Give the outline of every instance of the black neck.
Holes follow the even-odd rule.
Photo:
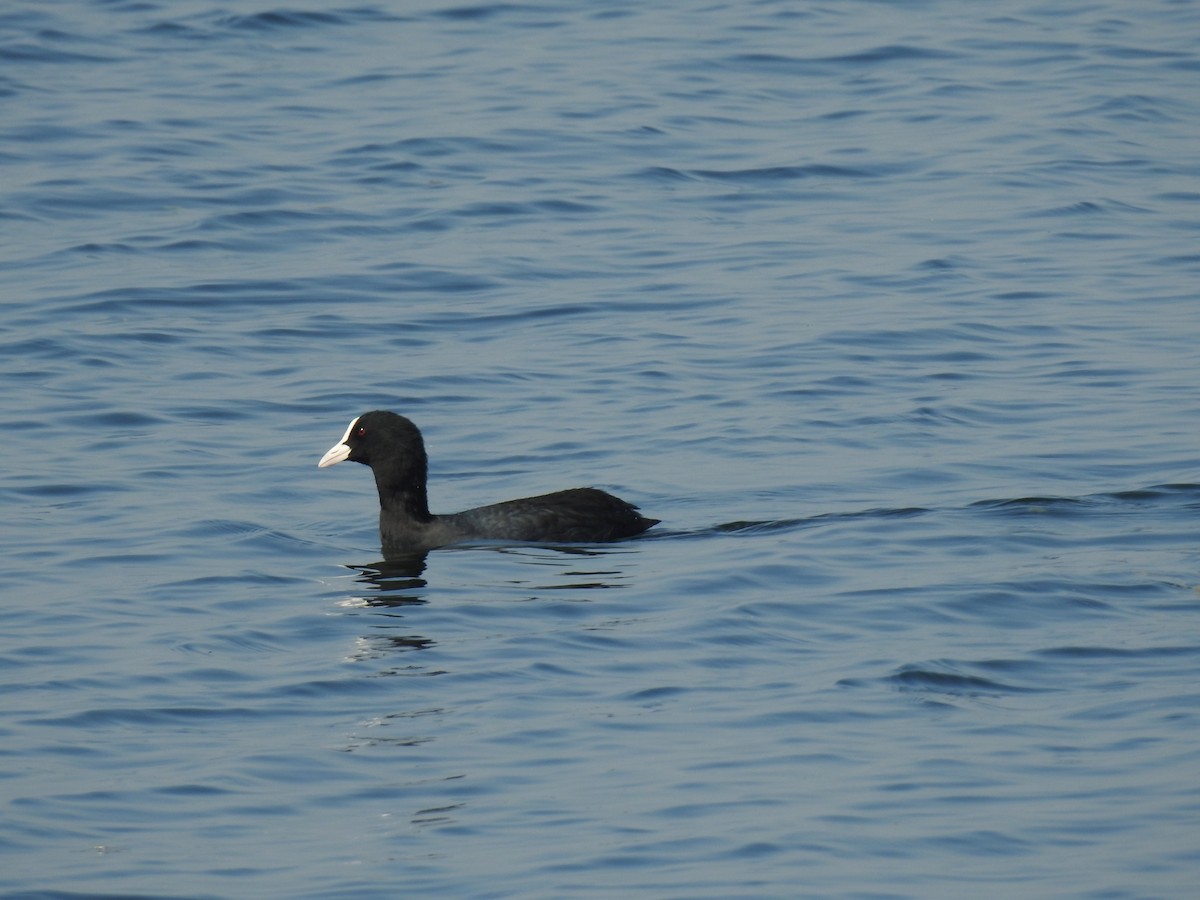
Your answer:
[[[374,471],[381,510],[392,515],[400,514],[419,522],[429,522],[433,518],[428,507],[426,483],[426,463],[422,453],[421,457],[405,459],[401,465],[387,472]]]

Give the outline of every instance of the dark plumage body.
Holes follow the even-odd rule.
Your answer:
[[[380,501],[380,534],[384,550],[426,550],[454,543],[485,540],[524,542],[583,543],[612,541],[641,534],[659,521],[641,516],[635,506],[596,488],[579,488],[473,508],[458,513],[435,515],[429,512],[427,497],[427,460],[422,436],[416,426],[403,416],[387,411],[371,411],[352,421],[341,441],[328,451],[318,465],[324,467],[347,459],[368,465],[374,474]]]

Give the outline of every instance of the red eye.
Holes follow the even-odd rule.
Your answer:
[[[364,437],[366,433],[366,427],[361,426],[356,429],[355,434],[356,437]]]

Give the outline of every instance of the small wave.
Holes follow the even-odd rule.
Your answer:
[[[960,696],[999,696],[1047,692],[1050,688],[1021,685],[987,676],[956,671],[963,664],[944,661],[903,666],[885,680],[903,690],[925,691]],[[1014,668],[1009,665],[1004,668]]]
[[[776,182],[810,178],[851,178],[858,179],[872,177],[867,170],[820,164],[800,166],[776,166],[729,170],[703,169],[692,170],[692,174],[696,177],[704,179],[742,183]]]
[[[263,31],[299,28],[307,28],[347,24],[347,17],[339,14],[309,10],[274,10],[259,13],[227,16],[218,21],[219,26],[236,31]]]
[[[501,3],[492,3],[488,4],[467,5],[448,8],[431,13],[434,17],[458,22],[473,22],[487,20],[505,14],[534,8],[515,4]]]
[[[1017,514],[1052,515],[1068,516],[1098,510],[1111,510],[1115,507],[1138,509],[1165,504],[1173,504],[1182,501],[1189,507],[1200,505],[1200,484],[1174,483],[1127,490],[1099,493],[1078,497],[1056,496],[1030,496],[978,501],[969,505],[968,509],[992,510]]]
[[[763,70],[798,75],[811,75],[826,71],[831,66],[851,66],[874,65],[908,61],[957,59],[961,54],[950,51],[904,44],[887,44],[852,53],[818,57],[802,57],[769,53],[745,53],[727,57],[718,64],[726,68]]]
[[[70,51],[38,45],[23,44],[9,44],[0,48],[0,61],[7,61],[17,63],[49,63],[55,65],[75,63],[85,63],[92,64],[118,61],[117,57]]]
[[[152,708],[110,707],[93,709],[65,715],[38,718],[29,720],[31,724],[82,728],[89,732],[109,727],[180,725],[195,725],[211,721],[256,720],[271,713],[265,710],[242,707],[166,707]]]

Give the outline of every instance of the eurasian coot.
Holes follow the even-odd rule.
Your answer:
[[[380,501],[380,534],[384,549],[426,550],[453,543],[476,540],[569,543],[607,542],[637,535],[661,521],[641,516],[635,506],[596,488],[579,488],[503,502],[446,515],[430,514],[427,499],[427,458],[421,433],[409,419],[389,411],[370,411],[353,419],[342,438],[319,460],[318,467],[330,466],[347,459],[368,465],[374,473]]]

